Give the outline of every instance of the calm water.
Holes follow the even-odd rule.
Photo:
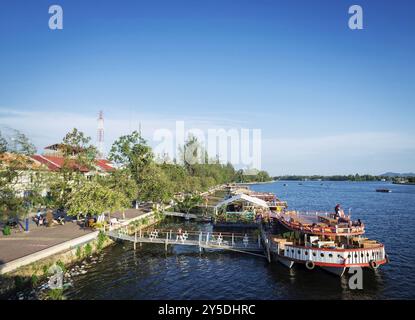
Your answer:
[[[151,245],[144,245],[135,252],[129,243],[113,246],[102,253],[97,262],[86,266],[87,273],[73,277],[72,286],[64,292],[68,299],[319,299],[394,299],[398,298],[415,299],[415,186],[394,185],[386,183],[318,182],[303,182],[303,186],[296,182],[284,182],[288,185],[283,187],[283,182],[252,186],[254,190],[275,192],[280,199],[287,200],[291,209],[306,210],[332,210],[336,203],[341,203],[346,213],[350,207],[354,219],[360,218],[366,223],[368,236],[384,243],[391,260],[390,264],[382,267],[375,273],[368,270],[364,272],[364,290],[348,290],[347,278],[339,278],[320,270],[307,271],[303,266],[296,266],[290,270],[276,263],[268,264],[265,259],[242,254],[230,253],[211,253],[199,254],[198,249],[176,247],[172,253],[166,254],[163,246]],[[383,187],[393,189],[393,193],[377,193],[374,189]]]

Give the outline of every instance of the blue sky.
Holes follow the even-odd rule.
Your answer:
[[[262,168],[273,174],[290,174],[381,173],[385,171],[415,171],[415,107],[415,3],[411,1],[281,1],[261,0],[79,1],[37,1],[0,0],[0,126],[16,128],[31,136],[39,149],[62,138],[65,132],[76,126],[95,138],[96,117],[99,110],[104,109],[107,149],[117,136],[137,128],[140,121],[145,135],[151,142],[155,128],[173,128],[176,120],[185,120],[186,127],[209,128],[258,128],[262,130]],[[64,29],[59,31],[48,30],[48,7],[53,4],[62,5],[64,12]],[[362,5],[364,17],[364,29],[351,31],[348,27],[348,7],[354,4]]]

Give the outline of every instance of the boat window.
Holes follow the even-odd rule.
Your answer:
[[[362,252],[361,255],[362,259],[364,255]]]
[[[305,251],[305,255],[308,255],[308,251]]]
[[[320,257],[324,257],[324,253],[319,254],[322,256]]]
[[[313,252],[313,256],[316,256],[316,254],[317,253]]]
[[[356,252],[354,255],[354,256],[356,259],[358,255],[357,254]]]
[[[330,253],[329,256],[331,258],[334,256]]]
[[[348,258],[351,258],[351,256],[352,255],[348,254]]]
[[[301,252],[302,251],[298,250],[298,254],[301,254]]]

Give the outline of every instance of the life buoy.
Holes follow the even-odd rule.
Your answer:
[[[310,260],[305,263],[306,268],[310,270],[314,269],[315,265],[313,261]]]
[[[376,270],[379,266],[376,261],[372,260],[369,262],[369,266],[374,270]]]

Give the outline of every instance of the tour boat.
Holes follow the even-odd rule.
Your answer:
[[[334,214],[324,213],[300,213],[296,211],[273,212],[271,216],[277,220],[281,228],[278,233],[269,236],[270,240],[271,251],[274,252],[277,261],[290,268],[296,263],[304,264],[308,270],[312,270],[317,266],[336,275],[342,276],[347,268],[356,267],[369,268],[376,270],[379,266],[388,262],[388,258],[385,252],[384,245],[376,241],[362,237],[365,231],[364,224],[359,221],[351,221],[350,217],[346,216],[336,220]]]

